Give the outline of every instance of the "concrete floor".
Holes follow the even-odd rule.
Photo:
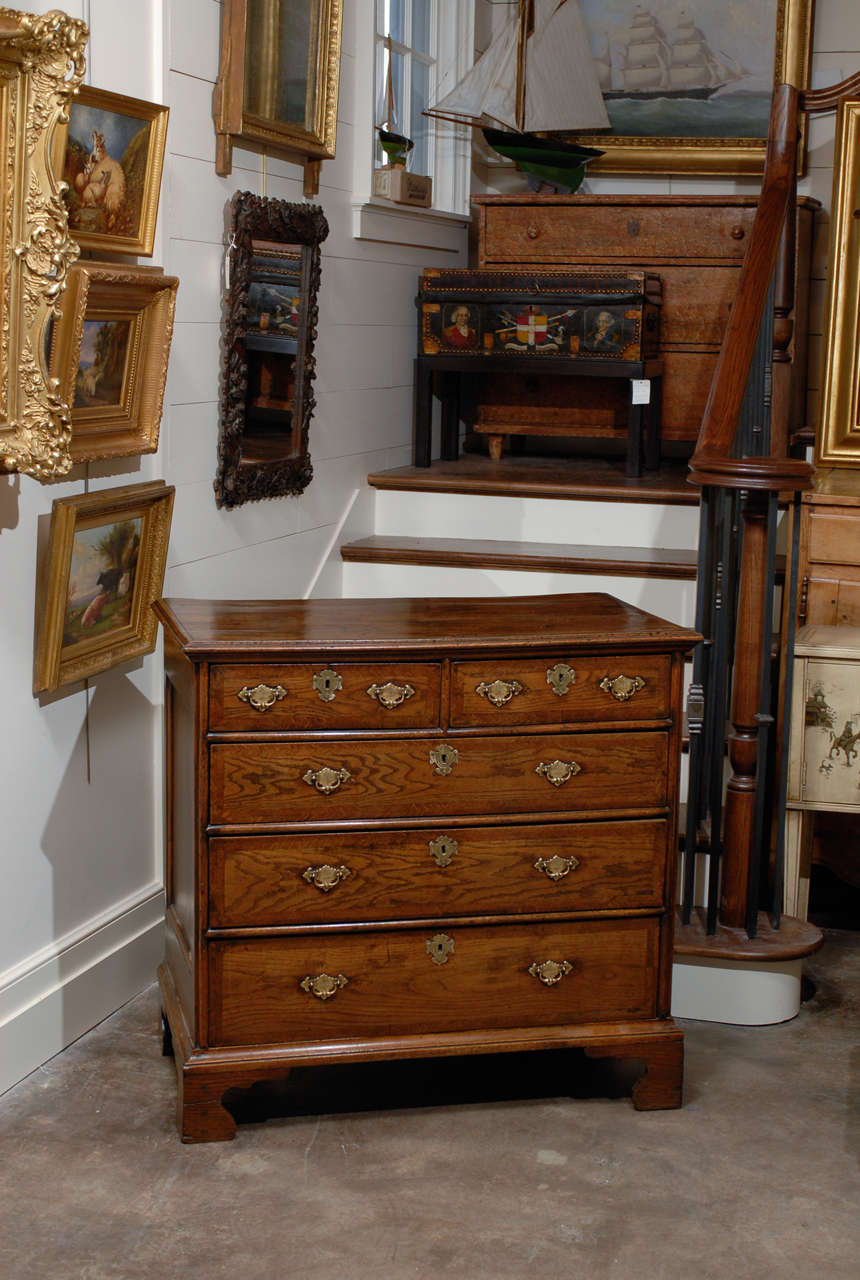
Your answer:
[[[160,1054],[157,992],[152,987],[0,1100],[0,1275],[5,1280],[84,1280],[230,1276],[240,1280],[363,1280],[587,1277],[591,1280],[813,1280],[856,1280],[860,1271],[860,1128],[856,1109],[860,1088],[860,933],[828,931],[824,948],[807,966],[816,990],[793,1022],[757,1030],[687,1021],[686,1105],[676,1112],[636,1113],[625,1094],[630,1074],[570,1053],[296,1072],[284,1089],[255,1089],[234,1143],[183,1147],[174,1131],[174,1069]]]

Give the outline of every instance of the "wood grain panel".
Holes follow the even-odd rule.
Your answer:
[[[661,904],[664,886],[667,828],[665,819],[488,827],[466,827],[348,833],[213,838],[210,843],[210,927],[265,927],[291,924],[524,913],[655,908]],[[322,890],[303,874],[325,865],[348,872],[333,888]],[[572,860],[571,869],[554,882],[536,863],[555,857]],[[431,847],[442,837],[451,861],[439,866]]]
[[[432,929],[357,934],[342,932],[316,937],[253,939],[210,944],[210,1044],[243,1045],[519,1026],[559,1025],[579,1021],[646,1018],[654,1015],[659,921],[653,918],[460,928],[443,921]],[[330,999],[322,1000],[299,987],[303,979],[323,973],[348,980]],[[550,961],[570,963],[573,970],[550,988],[528,972],[531,965]],[[444,964],[433,963],[426,944],[438,932],[453,940],[453,951]]]
[[[668,735],[657,732],[457,738],[453,733],[449,739],[336,741],[329,743],[262,742],[213,744],[210,757],[211,789],[210,820],[214,823],[317,822],[456,814],[475,815],[662,808],[666,804]],[[346,769],[351,776],[329,795],[304,780],[306,772]],[[535,771],[538,765],[555,761],[575,762],[581,771],[557,787]],[[431,761],[429,752],[444,745],[455,746],[460,756],[449,775],[439,775]]]

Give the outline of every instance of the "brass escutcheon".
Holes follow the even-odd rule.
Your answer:
[[[458,851],[459,845],[457,840],[447,836],[443,835],[428,841],[431,856],[440,868],[448,866]]]
[[[575,670],[566,664],[558,663],[546,670],[546,682],[550,685],[557,696],[564,696],[575,682],[576,678]]]
[[[306,868],[302,875],[303,880],[313,885],[326,894],[336,887],[351,874],[350,869],[345,864],[336,867],[329,864],[323,864],[318,866]]]
[[[539,858],[533,865],[535,869],[546,874],[550,880],[557,882],[579,867],[581,861],[574,856],[566,857],[556,854],[549,858]]]
[[[539,964],[535,962],[528,969],[529,975],[537,977],[545,986],[552,986],[556,984],[564,977],[573,971],[573,964],[565,960],[559,962],[552,960],[548,960]]]
[[[397,707],[414,695],[415,689],[409,684],[399,685],[393,682],[388,682],[382,685],[372,684],[366,691],[369,697],[376,699],[385,709],[392,709]]]
[[[454,952],[454,940],[449,936],[441,933],[426,941],[426,950],[434,964],[439,965],[447,963],[449,956]]]
[[[320,700],[330,703],[335,697],[337,692],[343,689],[342,675],[331,669],[325,669],[313,675],[312,686],[318,693]]]
[[[334,769],[326,766],[318,770],[307,770],[302,779],[309,785],[314,786],[322,793],[327,795],[337,790],[342,782],[346,782],[352,776],[348,770],[344,768]]]
[[[430,750],[429,755],[430,762],[434,767],[436,773],[440,775],[449,775],[458,762],[459,756],[458,750],[448,744],[442,743],[436,748]]]
[[[475,692],[480,696],[484,696],[493,705],[500,708],[507,704],[515,696],[524,691],[524,686],[517,680],[508,681],[498,678],[490,682],[482,682],[476,686]]]
[[[261,683],[253,687],[245,686],[238,691],[236,696],[240,700],[249,704],[255,711],[265,712],[286,696],[287,690],[281,685],[272,686]]]
[[[536,766],[535,772],[544,777],[555,787],[561,786],[581,771],[581,766],[575,761],[566,762],[556,759],[548,763],[542,762]]]
[[[599,683],[599,688],[609,693],[617,700],[621,702],[629,701],[639,690],[645,687],[645,680],[639,676],[629,676],[620,674],[613,678],[606,676]]]
[[[300,989],[324,1001],[331,998],[348,983],[348,979],[340,973],[335,976],[323,973],[316,975],[308,975],[299,982]]]

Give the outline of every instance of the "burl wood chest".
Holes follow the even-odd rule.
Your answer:
[[[155,609],[165,628],[168,745],[167,904],[165,957],[160,974],[167,1043],[177,1058],[180,1133],[188,1142],[231,1137],[236,1123],[222,1101],[228,1089],[287,1074],[294,1065],[580,1046],[592,1055],[642,1059],[647,1071],[633,1091],[640,1109],[680,1105],[683,1044],[669,1015],[682,660],[696,636],[602,594],[500,599],[253,601],[164,600]]]
[[[478,265],[482,268],[579,270],[583,263],[591,268],[635,268],[658,273],[663,283],[659,355],[663,362],[662,441],[696,441],[699,428],[757,206],[756,196],[519,195],[474,196],[478,226]],[[798,201],[794,261],[795,307],[793,337],[789,351],[794,367],[791,429],[805,426],[807,321],[813,218],[820,202],[804,197]]]

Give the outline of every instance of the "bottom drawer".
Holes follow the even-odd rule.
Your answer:
[[[655,1016],[658,961],[659,918],[645,918],[459,928],[443,921],[437,928],[380,932],[363,931],[212,942],[209,949],[209,1045],[273,1044],[358,1037],[427,1034],[475,1029],[551,1025]]]

